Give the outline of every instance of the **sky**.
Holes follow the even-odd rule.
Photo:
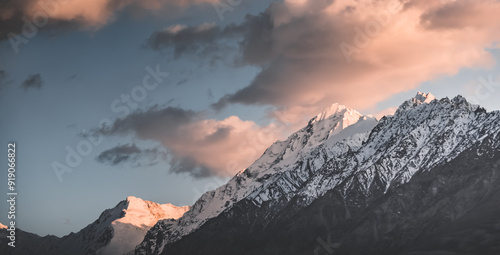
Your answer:
[[[491,111],[500,109],[500,47],[500,0],[447,0],[435,1],[413,0],[284,0],[280,1],[218,0],[124,0],[7,0],[0,3],[0,139],[4,147],[10,142],[16,142],[18,207],[16,225],[22,229],[43,236],[48,234],[62,236],[78,231],[98,218],[103,210],[113,207],[128,196],[181,206],[192,205],[201,194],[217,187],[248,166],[274,141],[285,138],[305,125],[310,118],[332,103],[339,103],[379,118],[393,113],[400,104],[420,91],[433,93],[437,98],[463,96]],[[7,203],[0,203],[0,223],[7,224]],[[0,189],[7,194],[7,171],[4,167]],[[7,165],[7,155],[0,156],[0,165]]]

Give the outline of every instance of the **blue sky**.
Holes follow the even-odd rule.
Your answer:
[[[490,110],[499,110],[500,53],[497,47],[498,37],[490,33],[499,22],[490,26],[480,23],[462,24],[459,30],[442,25],[439,15],[431,16],[441,8],[446,9],[451,2],[422,7],[415,1],[415,7],[401,7],[387,26],[353,57],[353,63],[346,63],[337,47],[338,40],[324,35],[329,32],[347,42],[355,35],[356,27],[363,27],[367,19],[336,11],[336,4],[329,3],[319,6],[308,1],[261,1],[257,2],[244,1],[220,18],[212,2],[207,0],[177,6],[175,1],[167,1],[155,8],[145,7],[138,14],[126,8],[108,10],[110,14],[96,26],[91,18],[80,21],[64,20],[69,14],[51,17],[51,21],[16,52],[5,36],[0,42],[0,91],[1,142],[6,146],[9,141],[17,142],[18,227],[40,235],[51,234],[61,236],[77,231],[96,219],[104,209],[111,208],[129,195],[160,203],[191,205],[201,194],[222,184],[232,175],[251,163],[272,141],[255,144],[251,137],[276,127],[280,121],[287,125],[271,138],[279,139],[287,136],[328,104],[338,102],[357,109],[364,114],[388,113],[418,91],[431,92],[439,98],[461,94]],[[169,73],[153,90],[146,90],[145,97],[126,114],[112,110],[112,102],[141,88],[148,67]],[[103,140],[69,172],[63,174],[60,180],[54,171],[54,161],[66,165],[67,147],[77,151],[77,146],[88,139],[84,135],[102,136]],[[407,32],[401,30],[399,17],[413,17],[420,12],[427,14],[432,25],[445,31],[414,29],[396,45],[402,49],[391,53],[394,42],[385,39]],[[355,8],[360,12],[377,14],[385,9],[367,0]],[[419,49],[420,36],[428,36],[437,49]],[[0,222],[7,223],[7,205],[0,202]],[[8,2],[6,6],[28,17],[30,13],[25,9]],[[2,28],[3,37],[10,31],[19,33],[19,24],[14,22],[12,27]],[[482,4],[497,7],[498,1],[477,1]],[[489,15],[479,6],[472,15]],[[277,112],[288,116],[285,120],[273,118]],[[472,34],[468,29],[475,26],[485,27]],[[59,29],[61,21],[69,22],[72,26]],[[104,118],[111,120],[105,128],[99,124]],[[0,190],[7,192],[6,181],[1,181]],[[154,34],[159,45],[157,49],[152,46]],[[235,160],[236,168],[226,167],[231,160]],[[489,89],[480,80],[491,81]],[[0,15],[3,21],[17,20]],[[0,164],[5,165],[7,161],[3,155]],[[474,36],[478,39],[459,41]],[[251,149],[242,150],[242,143]],[[467,6],[475,3],[463,0]]]

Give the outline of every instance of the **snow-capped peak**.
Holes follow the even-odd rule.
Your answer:
[[[471,111],[475,111],[479,108],[480,108],[484,111],[486,111],[485,109],[480,107],[479,105],[473,104],[467,101],[463,96],[459,95],[458,96],[452,99],[451,100],[452,104],[456,106],[456,107],[460,107]],[[444,100],[448,100],[447,97],[446,99],[442,99]]]
[[[105,223],[98,228],[107,228],[111,227],[113,235],[109,243],[98,251],[99,254],[126,254],[133,251],[136,245],[140,243],[149,229],[159,220],[166,219],[178,219],[191,208],[189,206],[179,207],[169,204],[160,204],[138,198],[133,196],[128,196],[124,201],[120,202],[117,206],[101,216],[99,222]]]
[[[423,104],[427,104],[431,102],[437,98],[434,95],[430,93],[426,93],[418,92],[415,97],[412,98],[404,102],[398,109],[398,111],[401,111],[416,107]]]
[[[128,196],[126,199],[127,204],[127,208],[135,207],[141,205],[146,201],[136,197],[132,196]]]
[[[138,226],[155,224],[157,220],[169,218],[176,219],[180,217],[188,210],[190,206],[178,207],[171,204],[160,204],[149,201],[144,200],[132,196],[128,196],[126,200],[127,203],[123,212],[125,212],[125,216],[116,221],[125,222],[134,225]],[[151,222],[144,222],[147,217]]]
[[[294,151],[307,147],[313,147],[318,145],[325,141],[329,138],[340,133],[346,128],[364,119],[364,116],[355,110],[336,103],[329,106],[310,120],[307,126],[291,136],[298,136],[297,142],[300,143],[300,148],[295,148]]]
[[[346,106],[338,104],[339,103],[334,103],[325,108],[323,111],[316,115],[316,117],[312,119],[314,119],[317,121],[322,121],[332,116],[333,115],[339,114],[343,114],[348,108]]]
[[[160,204],[144,200],[136,197],[130,196],[119,202],[115,207],[103,211],[97,220],[87,226],[76,233],[71,233],[61,238],[53,236],[39,237],[33,234],[29,234],[23,242],[27,245],[36,245],[33,247],[29,247],[30,252],[19,252],[25,254],[86,254],[113,255],[117,254],[124,255],[128,255],[133,254],[135,248],[144,238],[149,229],[156,224],[159,220],[170,219],[178,219],[191,208],[188,206],[179,207],[169,204]],[[8,228],[0,223],[0,232],[4,231]],[[3,254],[1,247],[0,248],[0,254]],[[40,246],[38,243],[44,243]]]
[[[428,93],[418,92],[416,96],[412,99],[415,103],[429,103],[435,99],[437,98],[433,95],[434,94]]]

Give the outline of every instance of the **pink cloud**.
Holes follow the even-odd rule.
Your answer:
[[[494,62],[486,48],[495,47],[494,43],[500,40],[500,29],[499,1],[488,0],[440,1],[406,1],[404,5],[399,0],[387,1],[364,0],[356,1],[334,1],[292,0],[274,4],[263,14],[249,18],[240,27],[244,32],[240,50],[242,63],[262,67],[261,71],[247,87],[221,98],[214,108],[220,108],[232,103],[266,105],[273,105],[280,109],[293,105],[306,107],[316,111],[334,102],[341,103],[360,110],[373,110],[376,103],[384,100],[395,94],[417,88],[421,83],[443,75],[453,75],[463,68],[490,68]],[[309,116],[315,112],[307,112]]]
[[[146,111],[137,111],[121,119],[117,119],[111,126],[103,127],[96,132],[106,135],[116,135],[133,134],[143,140],[152,140],[160,143],[169,151],[170,157],[171,171],[178,173],[188,173],[195,177],[206,177],[212,175],[231,176],[247,167],[257,159],[263,152],[268,147],[282,135],[283,129],[275,124],[271,124],[267,126],[260,126],[251,121],[245,121],[235,116],[229,117],[223,120],[205,119],[204,113],[185,110],[178,108],[163,108],[153,107]],[[125,152],[130,152],[134,154],[142,154],[138,148],[120,146],[119,151],[119,156]],[[106,161],[113,160],[116,153],[101,157]]]
[[[264,150],[279,138],[280,134],[274,124],[262,127],[251,121],[244,121],[235,116],[220,121],[214,120],[203,120],[191,123],[182,127],[183,137],[181,141],[172,142],[167,139],[161,139],[162,143],[170,150],[175,158],[183,160],[174,162],[173,171],[182,172],[193,171],[193,169],[187,169],[182,165],[189,162],[193,164],[185,166],[209,170],[213,174],[224,176],[231,176],[244,169],[260,157]]]
[[[118,0],[17,0],[5,0],[0,6],[0,20],[4,23],[0,27],[0,39],[5,39],[4,37],[10,32],[15,32],[19,31],[24,23],[23,17],[34,22],[47,23],[39,27],[47,27],[53,29],[84,29],[97,30],[115,19],[117,13],[126,10],[134,14],[145,13],[167,13],[175,15],[187,7],[198,5],[217,3],[220,0]]]

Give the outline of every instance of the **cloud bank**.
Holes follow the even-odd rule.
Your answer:
[[[368,0],[353,1],[341,0],[287,0],[273,4],[262,14],[248,15],[244,22],[223,27],[204,24],[192,27],[179,25],[156,31],[148,40],[148,45],[155,50],[173,49],[176,55],[199,53],[236,39],[238,46],[238,51],[234,61],[239,65],[257,66],[261,69],[247,87],[226,95],[213,104],[213,109],[221,109],[231,104],[262,105],[272,105],[281,110],[289,106],[300,106],[287,114],[294,115],[305,113],[311,114],[334,102],[341,103],[360,110],[371,109],[379,102],[388,98],[392,95],[418,87],[422,82],[431,80],[441,75],[453,75],[463,68],[488,68],[494,63],[491,54],[485,49],[498,47],[494,44],[500,40],[500,14],[500,0],[459,0],[455,1],[393,0],[388,1]]]
[[[265,148],[272,144],[278,137],[275,126],[273,125],[262,127],[251,121],[244,121],[235,116],[222,120],[204,119],[204,113],[169,107],[165,108],[153,107],[145,111],[137,111],[123,118],[115,120],[111,125],[103,127],[96,131],[107,136],[118,135],[134,134],[140,139],[160,142],[169,152],[171,171],[175,173],[187,173],[196,178],[201,178],[214,175],[225,176],[231,176],[247,167],[258,158]],[[122,158],[127,159],[129,154],[138,154],[139,150],[133,147],[120,148],[101,154],[103,162],[121,162]]]
[[[172,51],[177,59],[186,55],[217,56],[221,51],[236,47],[233,57],[234,66],[256,66],[261,70],[246,87],[225,95],[212,105],[212,109],[219,110],[232,104],[257,105],[272,105],[276,111],[269,114],[274,118],[298,128],[310,117],[331,103],[340,103],[359,110],[373,110],[376,104],[398,93],[414,89],[422,83],[443,75],[453,75],[463,68],[489,68],[495,63],[488,49],[497,47],[500,36],[500,0],[451,0],[435,1],[413,0],[361,0],[357,1],[339,0],[286,0],[271,4],[262,14],[247,15],[243,22],[222,27],[215,24],[203,23],[197,26],[174,25],[154,32],[147,40],[146,45],[156,51]],[[272,132],[273,126],[261,127],[250,121],[244,121],[235,116],[222,120],[206,119],[203,113],[175,108],[162,108],[154,107],[146,111],[133,113],[100,130],[103,134],[114,135],[133,133],[141,139],[159,141],[171,154],[171,171],[179,173],[188,173],[196,177],[205,177],[213,174],[222,175],[232,175],[252,163],[266,147],[279,136]],[[390,114],[393,109],[386,109],[380,115]],[[255,141],[259,136],[267,137],[262,142]]]

